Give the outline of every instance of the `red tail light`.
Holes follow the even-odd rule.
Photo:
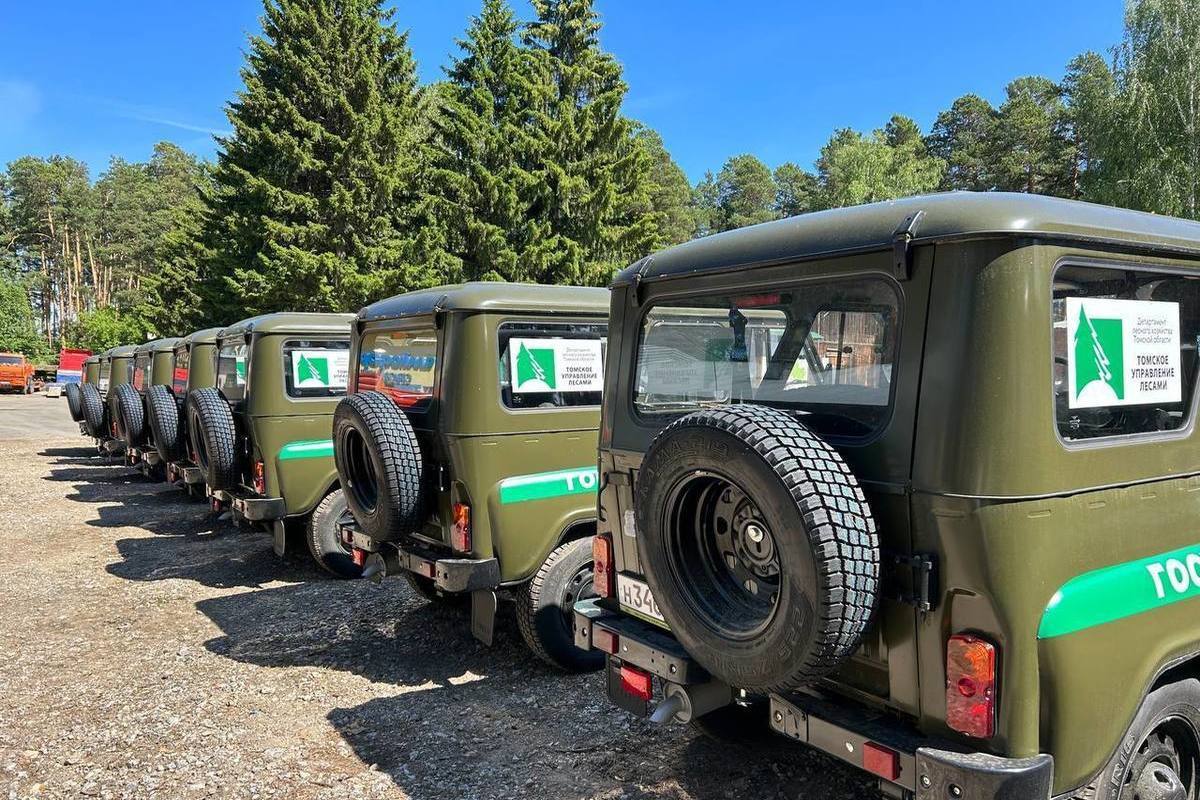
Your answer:
[[[616,655],[619,648],[619,636],[614,632],[598,626],[593,626],[592,639],[593,644],[596,649],[611,655]]]
[[[266,495],[265,468],[263,460],[255,460],[253,467],[253,487],[256,493],[262,495]]]
[[[621,666],[620,672],[621,686],[622,690],[631,695],[647,702],[651,700],[653,695],[652,684],[652,677],[650,673],[641,669],[626,664]]]
[[[972,634],[957,634],[950,637],[947,648],[946,691],[946,720],[949,727],[965,735],[977,738],[991,738],[995,731],[996,681],[997,648],[990,642]]]
[[[455,502],[453,506],[453,524],[451,534],[451,547],[455,550],[462,553],[469,553],[472,549],[471,518],[470,505]]]
[[[611,534],[605,533],[594,536],[592,545],[594,566],[593,581],[594,590],[599,597],[609,598],[615,596],[615,569]]]
[[[867,742],[862,745],[862,765],[865,770],[889,781],[894,781],[898,779],[900,774],[899,754],[892,750],[872,742]]]

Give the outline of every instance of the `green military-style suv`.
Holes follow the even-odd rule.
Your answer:
[[[403,574],[421,595],[440,602],[471,596],[472,633],[490,645],[499,598],[514,599],[522,637],[539,657],[565,670],[587,670],[602,667],[603,655],[575,648],[570,613],[575,601],[592,593],[591,539],[596,526],[596,448],[609,297],[605,290],[498,283],[469,283],[404,294],[366,307],[357,315],[351,355],[353,392],[337,407],[333,431],[337,465],[351,514],[344,519],[343,537],[368,575]]]
[[[159,338],[138,346],[133,353],[131,378],[128,383],[115,387],[114,407],[117,438],[124,444],[127,463],[138,468],[148,476],[165,476],[165,467],[158,447],[154,428],[150,423],[150,391],[156,387],[161,391],[172,383],[174,364],[174,348],[180,340],[176,338]]]
[[[88,435],[88,430],[84,415],[82,395],[84,386],[89,384],[94,386],[99,382],[100,360],[100,355],[91,355],[84,360],[79,384],[67,384],[65,391],[68,402],[69,411],[73,420],[79,423],[81,435]]]
[[[203,490],[205,476],[192,458],[189,442],[186,408],[187,400],[192,390],[215,387],[216,341],[221,328],[214,327],[196,331],[180,339],[175,346],[171,385],[160,388],[152,387],[147,394],[148,418],[159,450],[166,463],[166,477],[169,482],[182,486],[191,496]]]
[[[215,511],[228,508],[236,520],[270,530],[279,556],[286,552],[288,527],[299,528],[315,561],[338,577],[357,577],[362,571],[342,544],[335,524],[346,508],[333,462],[332,419],[336,404],[346,394],[352,314],[276,313],[246,319],[223,329],[216,336],[215,387],[190,390],[187,400],[187,423],[193,456],[203,475]]]
[[[132,359],[136,346],[129,345],[112,348],[98,357],[98,371],[96,383],[82,386],[80,398],[86,432],[96,440],[100,452],[115,453],[123,449],[124,444],[119,438],[115,419],[116,388],[129,382],[132,377]]]
[[[806,215],[697,240],[648,257],[619,274],[612,288],[609,352],[600,440],[600,523],[595,545],[597,598],[575,605],[576,642],[608,656],[608,695],[620,706],[656,720],[693,721],[711,733],[738,737],[766,727],[876,775],[886,796],[916,798],[1077,798],[1186,800],[1200,789],[1200,446],[1196,428],[1200,327],[1200,223],[1028,195],[953,193]]]

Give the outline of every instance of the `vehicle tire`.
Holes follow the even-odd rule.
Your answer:
[[[725,744],[749,744],[772,737],[769,716],[769,703],[763,700],[753,702],[748,706],[732,703],[690,720],[689,724],[699,733],[711,740]]]
[[[438,590],[433,580],[424,576],[405,570],[403,574],[412,589],[423,598],[430,602],[449,607],[465,607],[470,603],[471,597],[470,593],[463,592],[455,593],[446,593]]]
[[[1081,800],[1131,800],[1140,797],[1193,799],[1200,796],[1200,681],[1190,678],[1159,687],[1147,695],[1121,741],[1114,757],[1093,783],[1074,795]]]
[[[161,457],[167,462],[176,461],[184,457],[186,448],[185,441],[180,433],[180,424],[179,403],[170,389],[164,385],[152,385],[147,391],[146,397],[147,421],[150,435]]]
[[[228,403],[217,389],[209,387],[195,390],[189,394],[188,404],[189,435],[197,465],[205,475],[205,480],[210,489],[227,489],[235,486],[238,481],[235,422]]]
[[[355,564],[350,549],[342,544],[336,522],[348,510],[344,493],[340,488],[336,488],[325,497],[314,511],[309,520],[305,536],[309,551],[314,559],[323,569],[340,578],[360,578],[364,568]]]
[[[132,448],[144,443],[146,434],[144,409],[142,397],[130,384],[120,384],[115,391],[115,415],[113,419],[117,420],[120,437],[127,447]]]
[[[78,422],[83,420],[83,411],[81,399],[81,389],[79,385],[75,384],[67,384],[64,391],[67,399],[68,407],[72,420]]]
[[[102,438],[107,436],[107,424],[105,403],[101,397],[98,390],[94,385],[86,384],[80,388],[80,401],[82,414],[86,429],[94,438]]]
[[[424,469],[418,441],[406,414],[384,393],[372,391],[353,394],[343,399],[335,409],[333,424],[333,435],[336,467],[349,507],[362,530],[374,540],[393,540],[416,530],[424,520]]]
[[[556,667],[571,672],[582,672],[600,669],[605,663],[606,654],[597,650],[583,651],[574,645],[572,609],[577,600],[596,596],[592,586],[593,570],[591,537],[567,542],[553,550],[534,576],[518,590],[516,601],[518,626],[527,645],[539,658]]]
[[[757,694],[788,691],[828,675],[855,651],[878,603],[880,548],[874,522],[857,479],[837,452],[787,412],[749,404],[693,412],[668,425],[653,441],[639,471],[634,494],[640,560],[655,600],[682,645],[708,672],[735,687]]]

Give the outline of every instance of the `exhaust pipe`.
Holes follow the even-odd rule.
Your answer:
[[[668,683],[665,688],[665,699],[656,708],[649,718],[651,722],[658,724],[673,721],[687,723],[696,718],[729,704],[733,701],[733,693],[728,685],[718,681],[711,681],[707,683],[689,686]]]
[[[377,584],[385,577],[398,573],[401,568],[399,563],[398,554],[394,552],[390,553],[379,551],[366,554],[363,571],[361,577],[372,581]]]

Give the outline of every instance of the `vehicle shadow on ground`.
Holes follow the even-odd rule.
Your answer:
[[[201,600],[195,606],[221,629],[223,635],[204,643],[210,651],[238,661],[268,667],[314,666],[348,672],[387,685],[425,688],[457,681],[468,675],[490,674],[515,660],[527,658],[514,623],[501,617],[494,648],[486,648],[470,636],[468,610],[442,606],[417,597],[402,579],[392,577],[382,582],[329,580],[296,584]]]
[[[357,707],[333,709],[326,717],[363,761],[386,773],[401,790],[413,798],[658,798],[712,800],[735,798],[844,799],[876,796],[873,780],[825,755],[769,734],[746,745],[713,741],[686,726],[655,726],[617,710],[607,701],[599,674],[580,676],[546,675],[518,667],[508,672],[490,675],[486,682],[442,686],[373,700]]]

